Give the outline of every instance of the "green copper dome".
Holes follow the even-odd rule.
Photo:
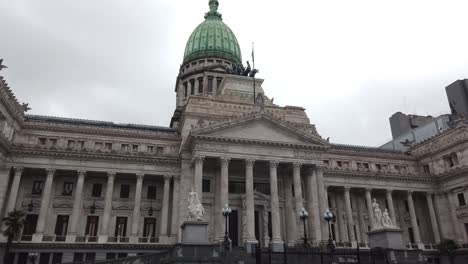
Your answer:
[[[222,18],[221,14],[217,12],[217,9],[219,4],[217,0],[209,0],[210,11],[205,16],[205,21],[200,24],[192,33],[187,42],[184,55],[184,63],[200,58],[215,57],[226,59],[234,63],[241,63],[241,51],[237,40],[233,32],[226,24],[222,22]]]

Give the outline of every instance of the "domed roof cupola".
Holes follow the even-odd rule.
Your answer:
[[[185,49],[183,64],[201,58],[213,57],[225,59],[234,63],[241,63],[241,51],[237,39],[232,31],[222,20],[222,15],[217,11],[219,4],[218,0],[210,0],[209,3],[210,11],[205,14],[205,21],[200,24],[192,33],[187,42]]]

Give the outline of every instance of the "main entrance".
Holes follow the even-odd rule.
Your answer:
[[[229,236],[232,242],[232,247],[235,247],[239,246],[239,240],[238,217],[238,211],[233,209],[229,217]]]

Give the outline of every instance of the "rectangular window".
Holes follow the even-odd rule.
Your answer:
[[[164,154],[164,147],[159,146],[157,147],[156,148],[156,153],[159,154]]]
[[[73,262],[80,262],[84,261],[84,253],[74,253]]]
[[[129,198],[130,190],[130,185],[126,184],[121,184],[120,189],[120,198]]]
[[[32,193],[34,195],[38,195],[42,194],[43,185],[43,181],[35,181],[33,182]]]
[[[57,139],[49,139],[50,145],[55,146],[57,143]]]
[[[212,93],[213,91],[213,85],[214,79],[213,77],[209,77],[208,81],[208,85],[207,90],[208,88],[208,93]]]
[[[459,206],[464,206],[466,205],[466,201],[465,198],[464,193],[458,193],[457,195],[459,203]]]
[[[184,97],[186,98],[188,95],[188,85],[186,81],[183,85],[184,87]]]
[[[423,165],[423,172],[429,174],[430,173],[430,169],[428,164],[424,164],[426,165]]]
[[[203,94],[203,87],[204,89],[203,84],[203,79],[199,79],[199,83],[198,92],[199,94]]]
[[[377,171],[381,171],[382,169],[382,168],[381,164],[375,164],[376,169]]]
[[[75,146],[75,141],[73,140],[68,140],[67,145],[67,147],[72,148],[76,147]]]
[[[211,192],[211,181],[208,179],[203,179],[202,182],[202,192],[208,193]]]
[[[156,223],[156,218],[145,218],[144,221],[143,233],[144,237],[155,237]]]
[[[154,153],[154,146],[147,146],[147,152],[150,153]]]
[[[92,186],[92,191],[91,196],[94,197],[98,198],[101,197],[102,191],[102,184],[100,183],[94,183]]]
[[[95,142],[95,149],[97,150],[101,150],[103,147],[103,143],[101,142]]]
[[[108,150],[112,150],[112,143],[105,143],[105,149]]]
[[[41,145],[46,145],[47,143],[47,139],[45,138],[42,137],[38,138],[38,143]]]
[[[241,194],[245,193],[245,182],[243,182],[229,181],[229,185],[228,188],[229,193],[237,194]]]
[[[62,253],[53,253],[52,262],[51,264],[61,264],[62,262]]]
[[[194,95],[195,93],[195,81],[193,78],[191,81],[190,79],[191,89],[191,95]]]
[[[65,196],[71,196],[73,192],[73,187],[74,183],[72,182],[64,182],[63,186],[62,195]]]
[[[342,162],[341,161],[337,161],[337,167],[342,167]]]
[[[138,152],[139,150],[139,145],[133,144],[132,147],[132,152]]]
[[[99,216],[87,216],[87,220],[85,232],[85,235],[95,237],[97,236],[98,226],[99,220]]]
[[[221,85],[222,79],[223,78],[218,78],[216,79],[217,83],[217,89],[219,89]]]
[[[60,236],[66,236],[67,232],[69,217],[68,215],[58,215],[57,218],[55,229],[55,235]]]
[[[147,193],[147,199],[152,199],[152,200],[156,199],[156,190],[157,190],[156,186],[148,186]]]
[[[114,236],[115,234],[115,237],[119,236],[122,237],[126,237],[127,219],[127,217],[116,217],[116,222]]]
[[[76,142],[78,143],[77,144],[79,148],[84,148],[85,142],[85,141],[80,140]]]
[[[124,152],[128,152],[129,150],[129,145],[127,144],[121,144],[121,151]]]

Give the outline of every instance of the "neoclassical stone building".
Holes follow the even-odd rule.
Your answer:
[[[127,254],[146,253],[164,249],[180,241],[180,225],[187,219],[188,193],[193,190],[199,193],[206,212],[204,218],[209,222],[209,241],[216,242],[223,240],[224,222],[221,210],[226,203],[233,209],[228,227],[234,247],[259,243],[263,246],[297,243],[303,238],[303,227],[297,212],[304,207],[310,214],[307,224],[308,235],[313,244],[329,238],[327,224],[321,217],[328,207],[337,216],[332,225],[332,235],[337,247],[366,246],[368,239],[366,232],[375,224],[370,219],[372,198],[376,198],[382,208],[388,208],[391,218],[404,232],[404,239],[409,248],[429,249],[443,238],[455,239],[461,244],[467,243],[468,211],[466,200],[468,181],[468,124],[461,119],[448,130],[416,145],[404,152],[368,147],[333,144],[322,138],[301,107],[275,105],[262,87],[263,80],[234,71],[241,62],[241,52],[235,36],[218,13],[218,0],[209,0],[210,10],[188,40],[175,87],[177,105],[169,127],[149,126],[32,115],[26,114],[27,106],[19,103],[4,79],[0,78],[0,153],[1,163],[0,186],[0,206],[3,216],[15,209],[27,211],[27,223],[17,244],[12,247],[17,263],[24,263],[29,253],[39,253],[38,263],[52,263],[121,257]]]

